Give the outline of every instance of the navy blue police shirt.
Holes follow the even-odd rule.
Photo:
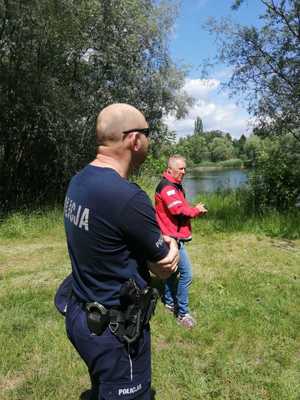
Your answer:
[[[155,216],[155,212],[146,193],[135,184],[129,182],[112,169],[88,165],[71,179],[65,199],[64,213],[65,229],[69,254],[72,266],[73,281],[73,290],[76,296],[84,302],[96,301],[108,307],[119,305],[119,293],[121,285],[130,278],[134,279],[140,288],[145,287],[149,278],[149,272],[147,268],[147,260],[154,262],[158,261],[166,256],[169,250],[161,235]]]

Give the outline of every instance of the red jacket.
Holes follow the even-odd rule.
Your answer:
[[[197,208],[189,205],[185,197],[185,193],[181,183],[166,172],[164,172],[163,177],[156,189],[155,198],[155,205],[157,221],[163,234],[179,239],[190,240],[192,236],[190,219],[198,216],[202,214]]]

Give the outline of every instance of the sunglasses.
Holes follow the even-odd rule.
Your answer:
[[[137,132],[142,133],[147,137],[149,137],[150,133],[150,128],[135,128],[137,129],[132,129],[124,131],[123,132],[124,135],[126,135],[132,132]]]

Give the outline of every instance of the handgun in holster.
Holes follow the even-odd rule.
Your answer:
[[[124,340],[128,343],[132,343],[138,339],[142,332],[144,326],[145,326],[149,323],[151,318],[155,311],[155,309],[159,295],[157,289],[149,287],[142,289],[138,288],[134,280],[130,279],[123,287],[121,291],[121,298],[127,297],[128,304],[125,312],[124,325],[124,331],[121,335]]]

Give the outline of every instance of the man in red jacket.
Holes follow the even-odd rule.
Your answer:
[[[192,270],[189,258],[185,248],[185,242],[192,240],[190,219],[204,215],[207,211],[202,203],[192,206],[187,202],[182,184],[183,179],[186,171],[186,163],[184,157],[178,155],[174,155],[169,158],[167,170],[164,172],[163,177],[156,189],[155,198],[156,217],[162,233],[176,239],[179,247],[180,260],[178,265],[179,279],[175,273],[165,281],[164,294],[164,301],[166,309],[176,315],[178,323],[187,328],[193,328],[196,324],[195,319],[190,315],[188,306],[189,302],[188,290],[192,280]]]

